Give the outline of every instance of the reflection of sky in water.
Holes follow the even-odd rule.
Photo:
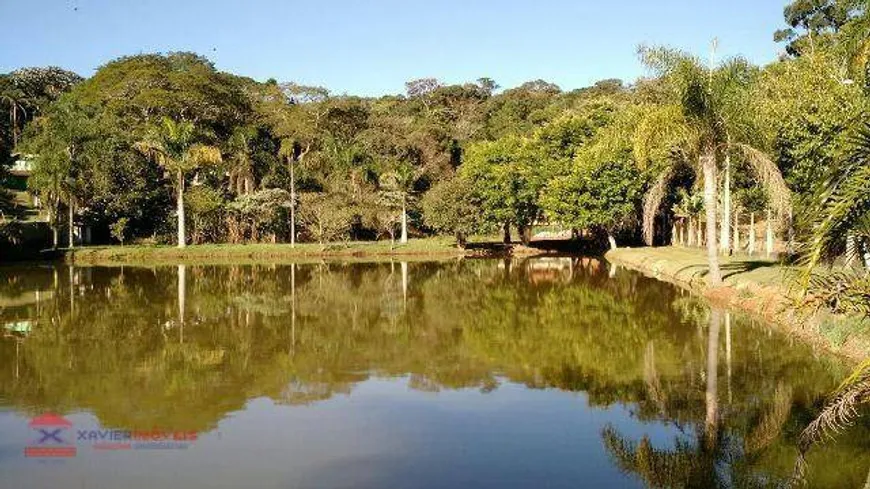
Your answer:
[[[505,383],[491,393],[468,389],[428,393],[409,389],[407,379],[374,379],[358,384],[350,396],[338,396],[306,406],[280,406],[265,398],[252,399],[243,410],[226,416],[215,431],[204,434],[187,450],[139,450],[120,452],[96,452],[80,441],[78,457],[60,463],[46,464],[24,458],[21,450],[31,437],[26,417],[6,411],[0,414],[2,487],[15,488],[82,487],[94,488],[213,487],[422,487],[634,487],[638,484],[620,475],[602,450],[600,431],[609,422],[633,438],[648,432],[657,444],[668,445],[670,429],[634,421],[623,407],[596,409],[587,407],[585,396],[554,390],[529,390],[519,384]],[[73,414],[66,417],[79,429],[96,427],[97,421],[89,414]]]

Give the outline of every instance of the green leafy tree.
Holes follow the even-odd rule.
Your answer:
[[[282,189],[266,189],[249,194],[245,194],[229,204],[227,208],[235,217],[238,223],[241,234],[249,236],[251,240],[256,241],[260,240],[262,236],[269,236],[272,242],[276,242],[278,235],[286,235],[288,222],[287,215],[291,205],[290,194]]]
[[[775,32],[774,37],[775,42],[785,42],[787,52],[793,56],[799,56],[805,53],[815,54],[816,49],[830,44],[834,35],[856,16],[861,15],[866,7],[861,0],[793,0],[784,9],[783,13],[785,22],[789,27]]]
[[[96,155],[96,148],[93,144],[97,139],[99,131],[92,118],[85,114],[75,102],[69,99],[64,99],[53,105],[47,114],[39,119],[28,132],[26,139],[22,144],[25,151],[34,155],[34,165],[32,178],[27,182],[33,192],[41,196],[47,205],[50,223],[57,223],[59,216],[61,202],[66,205],[68,213],[67,225],[68,231],[68,244],[70,248],[74,247],[74,231],[76,207],[87,201],[87,184],[88,166]],[[53,224],[54,232],[54,244],[57,245],[57,225]]]
[[[110,227],[111,233],[113,238],[120,242],[123,247],[125,241],[129,220],[127,217],[121,217],[114,223]]]
[[[645,185],[644,178],[630,158],[630,154],[623,154],[622,158],[600,161],[589,155],[581,154],[572,173],[566,176],[557,178],[550,183],[542,194],[541,205],[547,216],[552,220],[572,228],[583,229],[600,229],[606,233],[611,250],[618,246],[614,236],[617,230],[626,226],[632,219],[636,219]]]
[[[323,193],[305,192],[300,195],[300,218],[308,233],[315,241],[319,242],[324,249],[329,241],[347,238],[353,222],[353,211],[349,208],[347,196],[336,193]]]
[[[197,185],[188,190],[185,197],[185,204],[188,214],[191,218],[191,241],[196,244],[208,241],[216,242],[227,238],[225,227],[225,222],[227,207],[224,197],[220,191],[206,185]]]
[[[516,226],[524,243],[529,242],[531,226],[539,216],[540,210],[538,204],[539,196],[545,182],[547,160],[539,158],[541,152],[525,139],[513,136],[509,136],[493,142],[483,142],[472,145],[468,150],[465,163],[459,168],[459,175],[468,181],[473,191],[474,198],[480,202],[483,217],[490,225],[503,227],[505,243],[510,243],[510,225]]]
[[[469,235],[480,230],[483,226],[480,216],[480,203],[475,200],[473,189],[467,180],[459,176],[455,176],[449,180],[442,181],[426,193],[422,200],[422,208],[425,225],[438,232],[454,234],[458,247],[465,247]]]

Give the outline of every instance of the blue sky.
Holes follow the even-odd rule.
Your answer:
[[[403,92],[405,80],[433,76],[447,82],[465,82],[488,76],[507,88],[538,77],[557,83],[564,89],[580,88],[600,79],[614,77],[632,81],[644,72],[634,53],[639,43],[670,45],[707,56],[711,39],[718,37],[721,57],[740,54],[759,64],[773,61],[782,48],[772,41],[772,33],[782,25],[783,0],[560,0],[516,1],[448,0],[440,1],[394,0],[372,1],[310,0],[306,2],[279,0],[0,0],[0,73],[26,66],[58,65],[89,77],[98,66],[116,57],[135,53],[189,50],[208,56],[220,69],[262,80],[269,78],[326,86],[335,93],[369,95]]]

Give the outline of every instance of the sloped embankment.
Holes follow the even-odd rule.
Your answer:
[[[704,296],[714,303],[744,310],[765,320],[771,324],[815,346],[854,361],[859,361],[870,357],[870,321],[861,318],[832,314],[826,311],[813,311],[803,305],[799,290],[791,284],[797,271],[765,258],[744,256],[736,257],[721,257],[725,285],[721,287],[711,288],[706,283],[707,268],[705,250],[681,247],[662,247],[658,248],[629,248],[613,250],[604,255],[610,262],[630,268],[663,281],[670,282]]]

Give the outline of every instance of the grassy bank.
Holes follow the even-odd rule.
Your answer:
[[[657,248],[630,248],[614,250],[607,253],[606,258],[611,262],[631,268],[661,280],[668,281],[707,297],[713,302],[745,310],[766,320],[817,347],[857,361],[870,357],[870,321],[855,317],[832,314],[826,311],[812,311],[802,305],[800,289],[792,285],[797,270],[764,258],[743,256],[721,258],[725,286],[716,288],[709,288],[706,283],[707,268],[705,251],[697,248],[671,247]]]
[[[84,247],[66,251],[64,257],[67,262],[78,264],[97,265],[176,263],[220,263],[224,262],[243,263],[247,261],[270,262],[334,259],[349,260],[356,258],[389,257],[401,257],[406,259],[421,258],[466,256],[472,252],[456,248],[454,239],[437,237],[411,240],[405,244],[392,244],[388,241],[335,243],[324,246],[314,243],[300,243],[293,247],[288,244],[220,244],[192,245],[182,249],[166,245],[143,245]]]

